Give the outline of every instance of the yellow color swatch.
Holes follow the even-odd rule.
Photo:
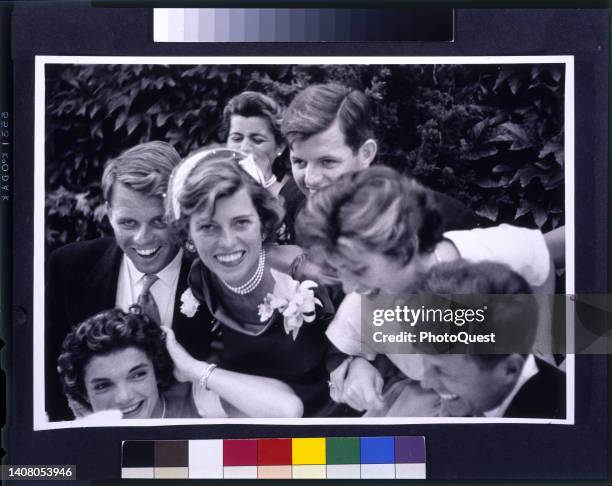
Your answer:
[[[292,463],[295,465],[326,465],[326,438],[292,438]]]

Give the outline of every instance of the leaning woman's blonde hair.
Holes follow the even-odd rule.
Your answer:
[[[202,149],[190,155],[175,168],[170,179],[166,208],[166,217],[184,242],[189,241],[189,220],[194,214],[203,212],[212,215],[215,210],[216,202],[221,198],[231,196],[242,189],[246,189],[258,214],[262,227],[264,242],[273,242],[284,215],[284,211],[279,201],[266,189],[258,183],[237,164],[246,154],[226,148],[216,147]]]
[[[329,186],[309,197],[307,205],[298,217],[296,225],[298,240],[315,259],[341,258],[350,263],[359,264],[360,252],[364,249],[399,259],[405,265],[411,260],[415,253],[431,251],[442,238],[441,218],[432,193],[414,180],[406,177],[387,167],[378,166],[345,174],[340,177]]]

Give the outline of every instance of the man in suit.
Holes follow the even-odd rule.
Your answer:
[[[515,354],[472,355],[460,354],[439,355],[429,354],[423,356],[424,374],[421,385],[437,392],[440,397],[444,414],[451,416],[474,416],[564,419],[566,414],[566,378],[564,372],[531,354]]]
[[[307,197],[319,190],[333,184],[339,177],[348,172],[366,169],[374,162],[378,151],[378,145],[375,139],[369,102],[363,91],[354,90],[340,84],[329,83],[311,85],[296,95],[284,114],[281,129],[290,149],[290,157],[292,174],[297,186]],[[444,231],[470,229],[480,225],[481,221],[475,213],[459,201],[445,194],[431,190],[442,215]],[[334,352],[328,361],[328,370],[340,370],[339,365],[347,356]],[[371,377],[367,381],[378,380],[379,372],[368,364],[364,363],[365,369],[358,375]],[[365,399],[350,403],[355,409],[364,410],[370,405]],[[376,363],[378,370],[393,370],[384,357]],[[287,209],[293,212],[288,219],[294,221],[303,205]],[[345,295],[341,291],[335,295],[334,302],[339,305]]]
[[[566,374],[530,352],[535,342],[539,305],[546,305],[543,300],[530,298],[531,289],[524,279],[505,265],[489,262],[473,263],[458,261],[439,265],[428,274],[417,289],[423,294],[462,294],[466,295],[485,294],[479,301],[480,309],[484,310],[484,321],[475,325],[458,326],[453,323],[448,325],[450,332],[490,333],[495,336],[495,344],[448,344],[440,346],[426,341],[417,341],[415,346],[422,351],[423,373],[421,385],[438,393],[444,415],[461,416],[508,417],[562,419],[566,417]],[[446,333],[449,329],[437,323],[432,326],[435,333]]]
[[[379,146],[375,140],[369,103],[365,93],[339,84],[329,83],[323,84],[311,85],[296,95],[283,116],[281,130],[289,145],[292,174],[297,186],[307,196],[331,184],[344,173],[369,167],[375,160]],[[459,201],[447,195],[432,190],[445,222],[444,231],[470,229],[480,225],[481,221],[476,214]]]
[[[164,203],[169,179],[173,169],[180,161],[180,156],[170,144],[156,141],[140,144],[107,163],[102,178],[102,187],[110,223],[114,232],[114,238],[103,238],[70,244],[55,251],[49,256],[46,271],[45,317],[46,409],[50,420],[69,420],[73,415],[63,394],[56,370],[63,340],[73,326],[99,312],[116,307],[126,310],[132,305],[137,303],[162,326],[171,326],[180,342],[197,358],[202,359],[208,354],[211,337],[212,318],[205,307],[200,306],[196,315],[189,318],[180,311],[180,297],[187,288],[187,279],[191,261],[184,255],[176,234],[164,220]]]

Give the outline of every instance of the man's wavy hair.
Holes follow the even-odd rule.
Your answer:
[[[219,149],[207,147],[188,156],[185,160],[201,157],[187,175],[181,187],[170,187],[166,208],[166,215],[167,219],[178,233],[184,243],[189,241],[189,221],[192,216],[203,212],[212,216],[217,202],[220,198],[232,196],[242,189],[246,189],[259,216],[263,233],[263,242],[273,242],[284,217],[284,210],[281,204],[269,191],[259,184],[246,172],[238,165],[238,161],[229,154],[236,152],[229,149]],[[174,213],[174,205],[177,201],[180,208],[180,215],[178,219]],[[176,177],[176,172],[182,169],[180,164],[173,173],[172,180]]]
[[[172,145],[158,140],[140,144],[124,152],[117,157],[108,161],[104,170],[101,183],[105,201],[110,204],[112,200],[112,191],[115,184],[120,183],[135,191],[140,193],[147,197],[155,196],[164,197],[166,192],[169,179],[173,169],[181,160],[180,156]]]
[[[337,83],[311,85],[296,95],[285,112],[281,128],[283,134],[291,147],[296,141],[303,141],[326,130],[337,120],[341,131],[344,136],[344,142],[355,155],[365,141],[374,137],[368,97],[362,92]]]
[[[84,379],[84,369],[94,356],[107,355],[116,351],[134,347],[144,352],[152,361],[159,390],[165,390],[172,381],[174,364],[166,349],[162,328],[144,314],[138,306],[133,306],[128,313],[118,309],[112,309],[97,314],[74,326],[64,340],[61,354],[58,359],[58,371],[65,395],[69,398],[90,409],[91,405],[87,395]]]
[[[387,167],[375,166],[363,170],[350,172],[342,175],[334,183],[309,197],[306,206],[298,216],[296,226],[299,242],[306,247],[314,260],[323,265],[338,257],[349,264],[359,264],[363,249],[398,259],[406,266],[417,252],[431,252],[442,238],[442,219],[432,192],[413,180]]]
[[[538,326],[538,301],[534,298],[532,289],[525,279],[505,264],[489,261],[475,263],[460,259],[455,261],[442,263],[433,267],[416,282],[412,286],[410,291],[416,294],[436,296],[444,295],[451,302],[461,296],[458,300],[462,303],[471,303],[471,307],[486,308],[486,331],[496,334],[496,341],[506,348],[514,347],[516,352],[525,356],[533,346]],[[481,350],[490,351],[493,346],[472,344],[466,346],[447,344],[431,344],[416,341],[415,348],[420,352],[427,354],[469,354],[477,364],[484,368],[490,368],[507,357],[509,354],[489,354]],[[438,327],[437,332],[442,333],[450,329],[451,333],[471,328],[458,327],[451,323],[448,327]]]

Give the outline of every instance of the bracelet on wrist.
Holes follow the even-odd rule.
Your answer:
[[[198,384],[200,388],[207,390],[208,388],[208,381],[210,376],[212,372],[217,366],[217,365],[213,363],[209,363],[206,367],[202,373],[198,381]]]

